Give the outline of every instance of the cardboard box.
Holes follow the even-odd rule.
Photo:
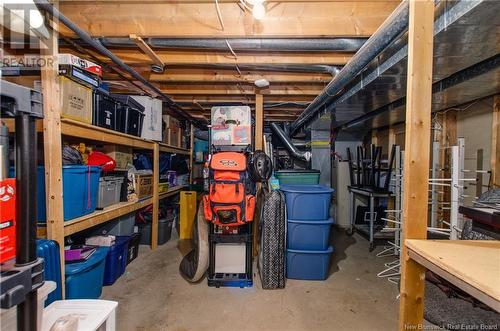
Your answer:
[[[77,83],[63,76],[59,76],[61,93],[62,117],[64,117],[90,124],[92,124],[92,89]]]
[[[164,115],[163,120],[166,124],[166,126],[163,137],[163,142],[176,147],[182,147],[181,144],[182,131],[180,127],[180,122],[176,119],[173,117],[169,115]]]
[[[75,55],[67,53],[63,53],[58,55],[59,65],[69,65],[76,66],[98,76],[102,76],[102,67],[99,65],[87,60],[81,58]]]
[[[133,155],[132,148],[122,146],[118,145],[105,145],[102,151],[115,160],[116,164],[116,168],[121,169],[125,169],[128,164],[133,164]]]
[[[136,194],[138,199],[140,199],[151,196],[153,192],[153,175],[151,174],[134,174],[133,176],[134,178],[133,183],[135,194]]]
[[[162,141],[162,102],[160,99],[156,99],[146,96],[132,96],[132,98],[141,104],[145,108],[144,113],[144,117],[141,135],[142,138],[157,141]]]
[[[212,133],[211,142],[215,145],[238,145],[243,146],[252,144],[251,127],[251,114],[250,107],[246,106],[224,106],[222,107],[212,107],[211,112]]]

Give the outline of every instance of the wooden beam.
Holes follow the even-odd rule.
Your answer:
[[[434,6],[434,0],[409,0],[409,30],[408,39],[409,49],[408,54],[405,151],[404,167],[405,171],[404,182],[403,238],[400,301],[399,330],[416,330],[422,325],[423,315],[425,275],[425,268],[409,258],[405,242],[409,239],[426,239],[428,216],[428,188],[430,153],[432,90],[433,40]]]
[[[230,3],[220,2],[220,10],[226,27],[221,31],[214,2],[194,3],[190,2],[186,3],[178,1],[165,3],[120,2],[110,1],[96,3],[92,2],[64,1],[61,5],[61,11],[77,25],[96,37],[107,36],[124,37],[134,33],[144,37],[220,37],[271,36],[292,37],[301,36],[305,37],[318,36],[370,36],[398,5],[398,1],[370,1],[320,2],[314,1],[266,3],[266,16],[261,20],[255,20],[250,12],[242,10],[235,2]],[[74,36],[73,32],[65,27],[60,32],[65,35]]]
[[[235,102],[239,102],[245,104],[253,104],[254,100],[249,98],[244,95],[226,95],[222,96],[218,95],[214,96],[200,96],[180,95],[176,95],[171,98],[176,102],[188,102],[195,103],[195,102],[203,104],[204,103],[214,103]],[[276,103],[289,102],[304,103],[311,102],[316,96],[296,95],[266,95],[266,103]]]
[[[165,50],[157,49],[155,52],[162,63],[166,65],[204,65],[217,63],[218,64],[234,65],[269,64],[312,64],[335,65],[345,65],[352,58],[352,53],[334,52],[309,52],[311,53],[300,52],[238,52],[236,60],[230,51],[214,51],[210,50],[200,51],[176,50]],[[126,63],[138,71],[150,70],[149,66],[154,63],[148,56],[136,49],[111,48],[112,52]],[[92,55],[99,59],[100,62],[111,65],[112,61],[93,50],[88,50]],[[63,47],[60,52],[68,52],[81,54],[70,47]]]
[[[43,66],[41,69],[41,75],[43,99],[44,111],[43,126],[44,134],[43,138],[45,174],[46,207],[47,229],[47,238],[56,241],[59,245],[61,260],[61,284],[65,284],[64,265],[64,237],[63,195],[62,174],[62,159],[61,124],[60,120],[62,108],[58,71],[58,29],[59,23],[55,17],[52,22],[52,29],[49,29],[49,39],[43,41],[44,47],[41,47],[41,56],[51,60],[45,63],[52,63],[52,66]],[[62,286],[62,296],[64,300],[65,287]],[[53,5],[57,6],[57,2]]]
[[[169,83],[207,83],[211,82],[218,83],[248,83],[252,84],[259,79],[265,79],[272,83],[319,83],[326,84],[330,82],[332,78],[331,74],[323,73],[303,73],[281,72],[260,73],[253,71],[241,71],[241,76],[238,72],[235,66],[234,70],[221,70],[199,69],[185,69],[167,68],[166,72],[162,74],[151,73],[150,69],[143,73],[143,76],[152,82]],[[106,81],[121,80],[122,78],[115,74],[105,74],[103,78]]]
[[[492,132],[491,159],[492,182],[494,187],[500,188],[500,95],[496,95],[493,99],[493,109]]]
[[[255,146],[255,150],[263,150],[263,117],[264,113],[263,108],[263,96],[258,90],[255,96]],[[259,227],[260,219],[256,219],[253,225],[253,257],[257,256],[259,249],[258,245],[260,236],[259,231]],[[261,188],[258,184],[257,189],[258,195]]]
[[[182,84],[157,84],[160,89],[165,93],[169,95],[220,95],[233,94],[242,95],[240,94],[253,95],[255,92],[255,85],[231,84],[220,84],[202,85],[198,84],[194,85]],[[285,84],[283,83],[270,85],[270,87],[260,93],[267,95],[304,95],[317,96],[323,89],[323,85],[311,84]]]
[[[144,53],[144,54],[148,56],[154,64],[158,65],[163,67],[165,65],[152,48],[140,37],[134,34],[132,34],[129,36]]]
[[[151,233],[151,249],[154,250],[157,248],[158,242],[158,228],[159,196],[159,144],[154,144],[153,155],[153,189],[152,204],[153,210],[152,210]]]

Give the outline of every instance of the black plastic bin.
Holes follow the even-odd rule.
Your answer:
[[[144,117],[144,112],[145,108],[139,103],[130,96],[128,95],[114,94],[110,95],[119,101],[117,108],[117,126],[116,130],[125,133],[136,136],[141,136],[142,128]]]
[[[134,233],[131,237],[128,248],[127,262],[127,265],[132,262],[135,258],[137,258],[139,251],[139,245],[141,237],[140,233]]]
[[[171,234],[173,225],[175,218],[173,214],[166,218],[162,218],[158,220],[158,245],[163,245],[171,238]],[[151,223],[148,224],[140,225],[140,231],[141,235],[140,242],[141,245],[151,245]]]
[[[113,130],[117,130],[117,113],[118,101],[110,96],[105,92],[101,90],[93,90],[93,125]]]

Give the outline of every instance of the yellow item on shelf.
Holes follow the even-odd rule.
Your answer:
[[[179,232],[179,239],[192,239],[192,230],[196,213],[197,197],[196,191],[181,191],[180,194],[180,203]]]

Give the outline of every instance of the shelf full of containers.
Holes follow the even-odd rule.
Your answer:
[[[59,299],[96,298],[100,297],[102,285],[112,285],[124,272],[127,264],[137,257],[139,244],[148,244],[154,249],[167,241],[178,215],[178,193],[189,187],[192,152],[192,126],[164,113],[162,101],[148,96],[112,94],[100,80],[102,73],[101,67],[89,61],[70,54],[58,54],[59,65],[57,69],[42,69],[41,80],[33,82],[33,86],[12,86],[43,98],[38,91],[43,91],[45,118],[36,123],[39,141],[37,183],[38,254],[46,259],[46,279],[55,281],[59,287],[49,298],[49,302]],[[2,126],[12,135],[15,130],[14,119],[2,118]],[[9,166],[9,177],[15,177],[15,164]],[[9,76],[3,84],[9,84]]]

